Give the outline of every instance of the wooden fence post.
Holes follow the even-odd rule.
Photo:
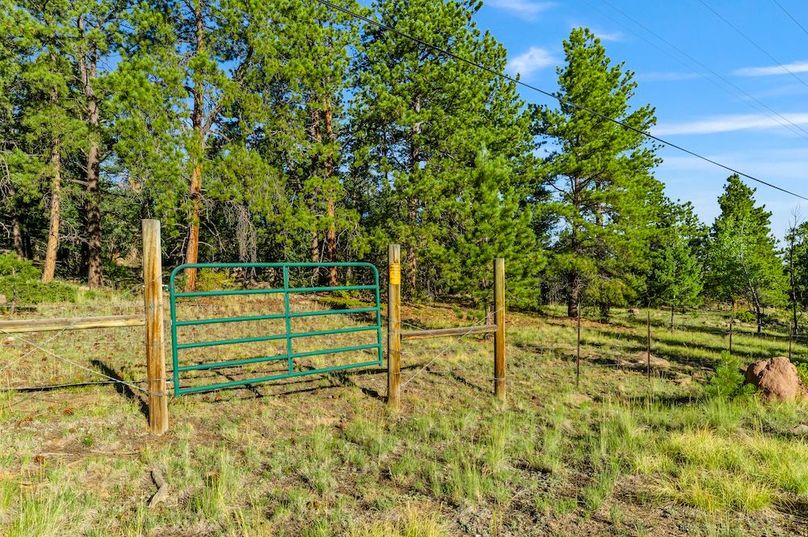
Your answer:
[[[733,299],[732,306],[731,315],[729,323],[729,353],[732,354],[733,350],[733,331],[735,312],[735,302]]]
[[[505,344],[505,263],[504,258],[496,258],[494,261],[494,282],[495,308],[494,317],[496,328],[494,343],[494,391],[497,398],[503,401],[506,399],[506,367]]]
[[[575,370],[576,387],[578,387],[580,383],[580,367],[581,333],[581,305],[579,300],[576,309],[576,355]]]
[[[646,346],[646,360],[647,358],[646,366],[647,372],[646,370],[648,381],[651,377],[651,330],[650,309],[650,305],[646,309],[647,317],[647,323]]]
[[[387,343],[388,351],[388,377],[387,398],[388,406],[394,409],[400,409],[400,373],[401,331],[400,312],[401,290],[400,249],[399,244],[390,244],[388,251],[388,339]]]
[[[142,223],[144,293],[146,328],[146,350],[149,409],[149,429],[154,434],[161,435],[168,431],[168,396],[166,382],[164,320],[162,282],[161,241],[159,220],[145,219]]]

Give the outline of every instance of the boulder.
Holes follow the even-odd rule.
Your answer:
[[[796,367],[785,357],[777,357],[767,360],[762,360],[752,363],[747,369],[745,374],[746,382],[755,385],[763,397],[769,400],[784,401],[794,401],[806,396],[806,391],[799,378]]]

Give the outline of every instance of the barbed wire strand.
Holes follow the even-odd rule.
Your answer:
[[[10,360],[8,364],[0,368],[0,373],[1,373],[13,365],[19,364],[23,359],[32,354],[38,349],[32,348],[20,356],[15,359]],[[61,336],[66,331],[74,326],[79,321],[73,321],[61,329],[55,334],[50,337],[43,342],[42,345],[46,345]],[[14,339],[19,339],[25,342],[24,338],[18,336],[8,335]],[[3,332],[7,334],[14,334],[14,332]]]
[[[417,377],[438,359],[444,355],[456,345],[456,343],[474,332],[477,327],[476,324],[468,328],[468,331],[453,339],[451,343],[447,345],[437,354],[405,381],[401,385],[401,390],[403,388]],[[478,322],[483,322],[489,318],[489,315],[495,315],[501,310],[492,310],[492,314],[486,313]]]
[[[29,340],[22,338],[18,338],[22,341],[34,347],[40,351],[52,357],[70,364],[77,368],[99,376],[114,382],[142,392],[151,395],[150,391],[134,384],[111,376],[81,364],[75,361],[60,355]],[[0,333],[10,334],[12,333],[2,329],[0,329]]]

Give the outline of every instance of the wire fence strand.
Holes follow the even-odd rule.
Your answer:
[[[111,376],[79,363],[74,360],[69,359],[25,338],[19,337],[19,340],[29,345],[51,357],[69,364],[77,368],[119,384],[124,385],[132,389],[151,395],[150,391],[134,384]],[[0,333],[12,334],[0,328]]]
[[[476,327],[476,322],[485,322],[491,315],[495,315],[501,310],[497,309],[489,313],[487,312],[480,320],[475,321],[475,325],[470,326],[468,331],[458,336],[453,338],[452,343],[448,344],[423,366],[420,368],[401,384],[401,389],[411,382],[428,368],[432,364],[438,359],[450,351],[456,344],[458,342],[469,335],[473,333]]]

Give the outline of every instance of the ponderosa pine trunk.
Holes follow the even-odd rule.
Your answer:
[[[23,243],[21,227],[20,221],[15,211],[11,217],[12,220],[11,231],[13,246],[16,254],[20,257],[25,257],[25,251]]]
[[[26,257],[22,233],[22,227],[17,209],[13,204],[10,208],[11,230],[12,243],[16,254],[20,257]],[[5,160],[0,160],[0,164],[2,164],[6,184],[5,189],[10,200],[16,199],[16,189],[10,175],[9,169]]]
[[[54,279],[59,241],[61,202],[61,143],[59,137],[57,136],[53,138],[50,158],[51,176],[50,210],[48,239],[46,248],[46,252],[42,275],[42,282],[49,283]]]
[[[756,332],[759,337],[762,333],[762,318],[763,314],[762,305],[756,293],[753,296],[753,305],[755,309],[756,321],[757,327]]]
[[[318,188],[315,188],[311,195],[309,202],[309,208],[313,217],[313,225],[311,232],[310,254],[312,263],[319,263],[323,260],[321,258],[320,247],[319,226],[317,214],[317,198],[319,194]],[[321,117],[319,111],[309,103],[309,136],[313,145],[319,145],[322,141],[322,134],[320,130]],[[312,278],[312,285],[319,285],[321,280],[321,267],[314,267]],[[320,162],[316,154],[312,158],[312,163],[310,171],[311,174],[318,174]]]
[[[192,115],[192,130],[196,145],[196,153],[192,155],[193,163],[189,192],[192,205],[192,210],[186,256],[186,263],[197,263],[198,259],[201,203],[202,163],[205,147],[203,127],[204,93],[204,86],[202,81],[197,78],[192,89],[193,106]],[[195,24],[196,53],[201,54],[205,49],[204,30],[205,32],[201,1],[196,3],[194,8]],[[186,291],[192,291],[196,289],[197,269],[187,269]]]
[[[580,274],[574,269],[567,274],[568,285],[567,300],[567,315],[571,318],[577,318],[580,301]]]
[[[323,119],[323,125],[325,132],[325,139],[330,146],[324,164],[324,175],[327,180],[331,179],[334,173],[334,168],[333,145],[335,142],[333,126],[333,113],[330,101],[327,97],[324,102]],[[334,194],[334,189],[328,187],[327,196],[327,211],[328,227],[326,237],[326,248],[327,258],[329,262],[335,262],[337,258],[336,229],[336,214]],[[337,267],[329,267],[329,284],[333,286],[337,285]]]
[[[86,108],[85,119],[89,134],[88,147],[85,164],[85,187],[86,191],[85,212],[87,239],[87,256],[86,263],[88,272],[87,279],[89,288],[101,287],[102,278],[101,246],[102,246],[99,178],[100,174],[100,152],[98,136],[98,132],[100,117],[98,100],[93,86],[93,82],[97,74],[97,56],[95,50],[91,50],[87,55],[80,54],[78,62],[83,92],[86,100]],[[79,30],[84,31],[84,19],[79,17]]]

